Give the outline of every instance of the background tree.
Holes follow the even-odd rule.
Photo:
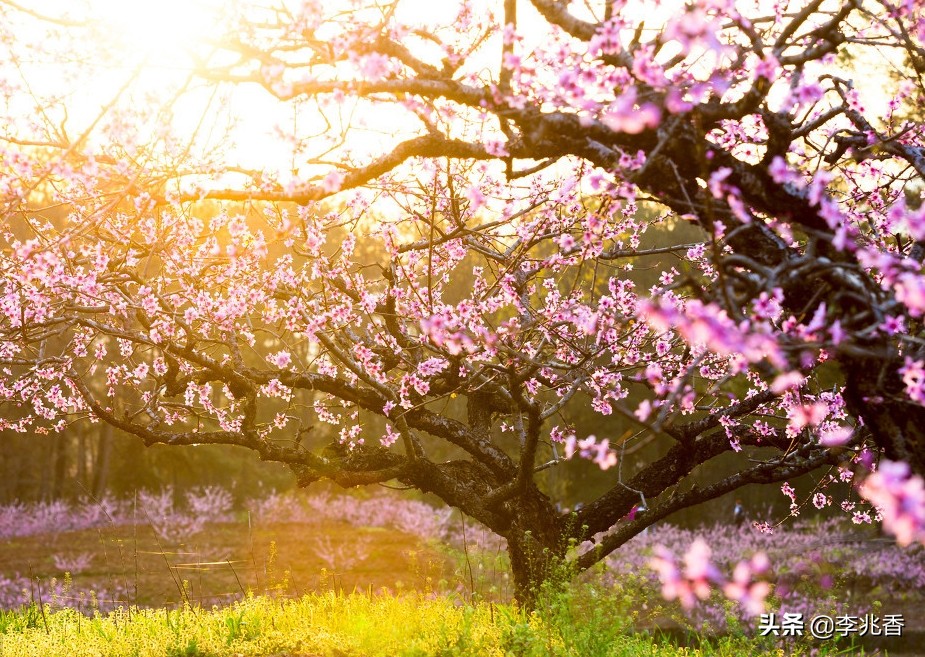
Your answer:
[[[61,431],[78,417],[104,423],[153,443],[241,445],[292,468],[303,486],[322,477],[347,487],[394,480],[437,495],[507,538],[518,595],[525,601],[572,542],[597,535],[597,547],[572,561],[585,570],[661,517],[752,483],[780,482],[829,465],[828,480],[861,478],[879,457],[907,463],[870,476],[865,489],[903,540],[922,540],[925,384],[920,321],[925,305],[923,213],[914,202],[924,172],[920,125],[899,113],[922,102],[922,82],[915,70],[885,93],[883,67],[922,60],[923,15],[916,3],[836,2],[567,3],[550,0],[426,4],[401,2],[237,4],[183,49],[158,50],[156,13],[136,37],[155,36],[132,61],[107,15],[25,8],[4,0],[7,71],[0,341],[7,431]],[[611,473],[607,491],[575,513],[559,508],[541,474],[581,456]],[[576,404],[624,418],[628,431],[607,437],[576,434],[563,412]],[[98,113],[87,114],[81,85],[118,60],[122,75]],[[275,167],[240,145],[258,120],[278,124]],[[694,242],[643,248],[645,232],[678,224],[694,228]],[[624,463],[655,435],[664,441],[630,472]],[[642,287],[629,272],[646,256],[658,276]],[[691,484],[692,471],[733,458],[706,483]],[[313,429],[326,423],[335,429],[326,446]],[[46,62],[60,68],[60,80],[40,77]]]

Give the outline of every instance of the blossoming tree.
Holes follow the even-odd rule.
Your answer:
[[[0,291],[0,387],[6,432],[62,432],[78,418],[107,423],[150,444],[241,445],[292,467],[303,485],[324,477],[346,487],[392,481],[433,493],[507,538],[518,593],[524,600],[573,542],[597,535],[596,547],[572,561],[577,571],[589,568],[653,522],[748,484],[781,482],[828,465],[831,479],[862,479],[880,457],[899,463],[864,486],[905,543],[923,540],[921,474],[925,472],[925,359],[921,331],[925,301],[922,125],[914,117],[924,95],[925,13],[913,2],[699,0],[691,3],[518,1],[398,2],[286,2],[270,8],[242,3],[213,21],[209,38],[185,44],[181,78],[159,88],[151,75],[169,56],[127,58],[104,21],[75,9],[25,7],[3,0],[5,121],[0,152],[3,225]],[[571,458],[588,458],[612,475],[610,489],[575,513],[564,512],[537,482],[538,474]],[[246,123],[274,122],[291,167],[243,166],[248,154],[222,141],[243,139],[233,126],[215,136],[224,107]],[[131,63],[98,112],[76,120],[75,101],[100,67],[121,57]],[[561,418],[565,407],[583,404],[635,427],[623,436],[581,436]],[[644,233],[676,221],[699,228],[697,242],[646,249]],[[631,476],[622,470],[622,454],[655,434],[668,446]],[[739,470],[694,487],[691,471],[730,454],[739,456]],[[659,283],[640,290],[629,272],[639,257],[661,255]],[[315,422],[334,424],[339,437],[322,450],[303,438]],[[42,85],[40,63],[54,63],[61,79]],[[198,121],[181,121],[188,106],[203,107]],[[243,96],[262,103],[238,110]]]

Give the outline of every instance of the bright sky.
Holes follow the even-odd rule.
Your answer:
[[[158,92],[183,84],[192,69],[195,56],[204,57],[213,49],[208,42],[223,36],[223,16],[232,16],[245,1],[200,0],[85,0],[81,5],[103,28],[118,58],[103,63],[92,83],[75,96],[70,107],[73,124],[88,124],[138,66],[143,67],[138,85]],[[225,87],[217,97],[210,90],[188,93],[173,108],[173,124],[181,134],[194,130],[205,116],[204,128],[220,130],[230,120],[237,124],[230,134],[235,145],[229,149],[231,158],[246,167],[280,171],[284,179],[295,162],[291,146],[279,135],[296,130],[303,134],[315,134],[329,129],[313,108],[281,104],[258,85],[239,85],[235,88]],[[455,13],[456,1],[400,0],[396,17],[414,24],[446,23]],[[367,123],[368,129],[354,137],[353,147],[358,151],[379,151],[378,145],[391,138],[382,132],[394,132],[397,118],[380,115],[351,117],[352,125]],[[326,12],[355,4],[349,0],[322,2]],[[290,10],[304,3],[300,0],[283,0],[269,6],[288,6]],[[77,8],[63,12],[67,15],[87,15]],[[170,95],[165,93],[159,100],[166,102]],[[349,105],[345,105],[344,113],[351,111]]]
[[[88,121],[104,100],[109,98],[136,64],[144,63],[144,84],[165,89],[182,83],[191,67],[194,52],[201,56],[209,50],[208,41],[222,35],[220,15],[232,16],[247,0],[157,0],[83,0],[95,20],[106,26],[114,47],[122,56],[109,72],[104,71],[76,109],[77,116],[85,113]],[[293,129],[310,134],[324,131],[326,126],[311,108],[296,109],[282,105],[257,85],[245,85],[210,100],[210,94],[190,94],[174,111],[174,124],[181,133],[194,129],[200,122],[204,113],[211,119],[231,117],[239,124],[232,134],[235,145],[230,153],[246,166],[281,170],[284,177],[294,164],[292,149],[272,130],[277,124],[284,133]],[[407,125],[409,129],[420,130],[419,124],[401,117],[398,111],[385,108],[375,114],[349,117],[353,127],[366,123],[366,130],[355,131],[351,144],[360,157],[363,151],[379,153],[382,144],[393,140],[396,126]],[[459,0],[398,0],[396,21],[413,25],[448,24],[457,11]],[[644,13],[651,26],[671,15],[673,5],[683,5],[683,0],[661,1],[653,14],[652,6],[645,10],[646,0],[632,0],[626,11]],[[543,31],[530,28],[544,24],[526,0],[521,0],[518,10],[520,31],[528,39],[541,37]],[[474,67],[493,67],[500,41],[496,39],[483,50],[491,54],[491,60],[477,56],[473,61]],[[350,0],[322,0],[325,13],[358,4]],[[272,0],[267,6],[295,9],[304,4],[303,0]],[[502,3],[495,0],[475,0],[474,5],[501,11]],[[573,9],[585,18],[592,19],[585,2],[577,2]]]
[[[133,88],[151,91],[150,102],[171,107],[171,123],[179,134],[189,133],[198,127],[218,140],[231,120],[237,124],[228,134],[234,143],[227,150],[232,163],[254,168],[280,171],[283,182],[294,164],[297,168],[304,154],[294,154],[285,135],[321,133],[327,129],[314,108],[280,103],[256,84],[224,88],[217,96],[206,86],[187,92],[179,102],[171,102],[171,90],[183,84],[192,70],[195,56],[207,57],[213,46],[208,43],[222,36],[226,26],[222,16],[232,16],[247,0],[31,0],[20,5],[46,15],[61,17],[89,17],[98,24],[113,56],[94,65],[92,80],[81,80],[68,104],[68,127],[72,138],[83,131],[138,67],[142,71]],[[383,143],[393,140],[396,130],[416,130],[419,126],[387,110],[357,117],[350,115],[351,105],[345,104],[339,113],[353,126],[365,122],[368,128],[357,131],[351,144],[358,152],[379,152]],[[424,25],[452,21],[458,3],[451,0],[399,0],[397,17],[403,22]],[[654,28],[669,17],[684,0],[660,1],[653,5],[645,0],[632,0],[625,10],[645,17],[647,27]],[[31,61],[22,70],[41,72],[26,78],[38,97],[61,86],[63,72]],[[542,30],[531,28],[531,23],[540,19],[524,0],[519,5],[520,32],[528,38],[542,38]],[[323,0],[325,12],[355,4],[350,0]],[[35,111],[29,98],[13,99],[20,105],[11,111],[27,114]],[[486,47],[493,60],[475,60],[474,66],[493,67],[498,43]],[[592,18],[582,2],[575,3],[573,10],[584,18]],[[303,0],[274,0],[292,8],[304,5]],[[501,1],[477,0],[485,6],[500,8]],[[327,116],[335,121],[328,132],[337,130],[337,111]]]

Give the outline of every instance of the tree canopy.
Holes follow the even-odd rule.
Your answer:
[[[6,431],[54,433],[78,421],[103,422],[151,443],[241,445],[292,468],[303,485],[325,477],[345,487],[393,481],[433,493],[507,538],[518,588],[523,598],[573,542],[597,535],[596,548],[575,558],[576,569],[585,570],[660,518],[749,484],[783,482],[826,465],[816,506],[839,503],[859,521],[877,513],[902,542],[925,541],[925,360],[921,320],[925,307],[922,123],[925,17],[919,3],[886,1],[689,2],[514,0],[433,3],[373,0],[215,4],[206,23],[194,23],[181,4],[126,20],[104,6],[1,1],[5,124],[0,130],[0,259],[0,387]],[[542,485],[542,474],[581,457],[608,471],[609,490],[577,511],[564,510]],[[623,435],[578,435],[564,411],[576,405],[623,420]],[[853,480],[876,508],[825,493],[825,482]],[[733,455],[738,469],[693,486],[691,472]],[[630,472],[623,462],[654,436],[665,446]],[[677,225],[694,228],[694,241],[665,240]],[[173,10],[173,22],[202,28],[171,33],[160,18]],[[634,267],[641,262],[654,271],[644,287]],[[332,425],[323,446],[312,427]]]

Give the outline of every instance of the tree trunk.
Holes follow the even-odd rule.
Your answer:
[[[523,532],[518,539],[508,538],[508,548],[515,589],[515,598],[519,604],[528,609],[535,607],[536,599],[544,584],[555,580],[560,568],[564,566],[564,550],[558,550],[551,546],[545,546],[533,536],[531,532]]]
[[[82,427],[78,429],[75,458],[76,466],[76,477],[80,491],[85,491],[89,489],[87,461],[88,451],[85,429]]]
[[[102,428],[99,440],[96,462],[94,467],[92,491],[94,496],[98,499],[105,494],[108,482],[108,478],[112,448],[113,436],[113,430],[112,426],[108,424]]]
[[[565,560],[567,545],[561,528],[556,520],[555,514],[546,512],[546,508],[529,509],[523,504],[516,515],[517,519],[506,536],[517,602],[527,609],[534,608],[537,597],[544,584],[566,579]]]
[[[912,402],[904,391],[905,385],[898,371],[901,364],[898,356],[892,360],[861,357],[845,358],[843,368],[846,373],[845,399],[849,412],[862,419],[877,445],[882,448],[888,459],[908,462],[914,472],[925,477],[925,407]]]

